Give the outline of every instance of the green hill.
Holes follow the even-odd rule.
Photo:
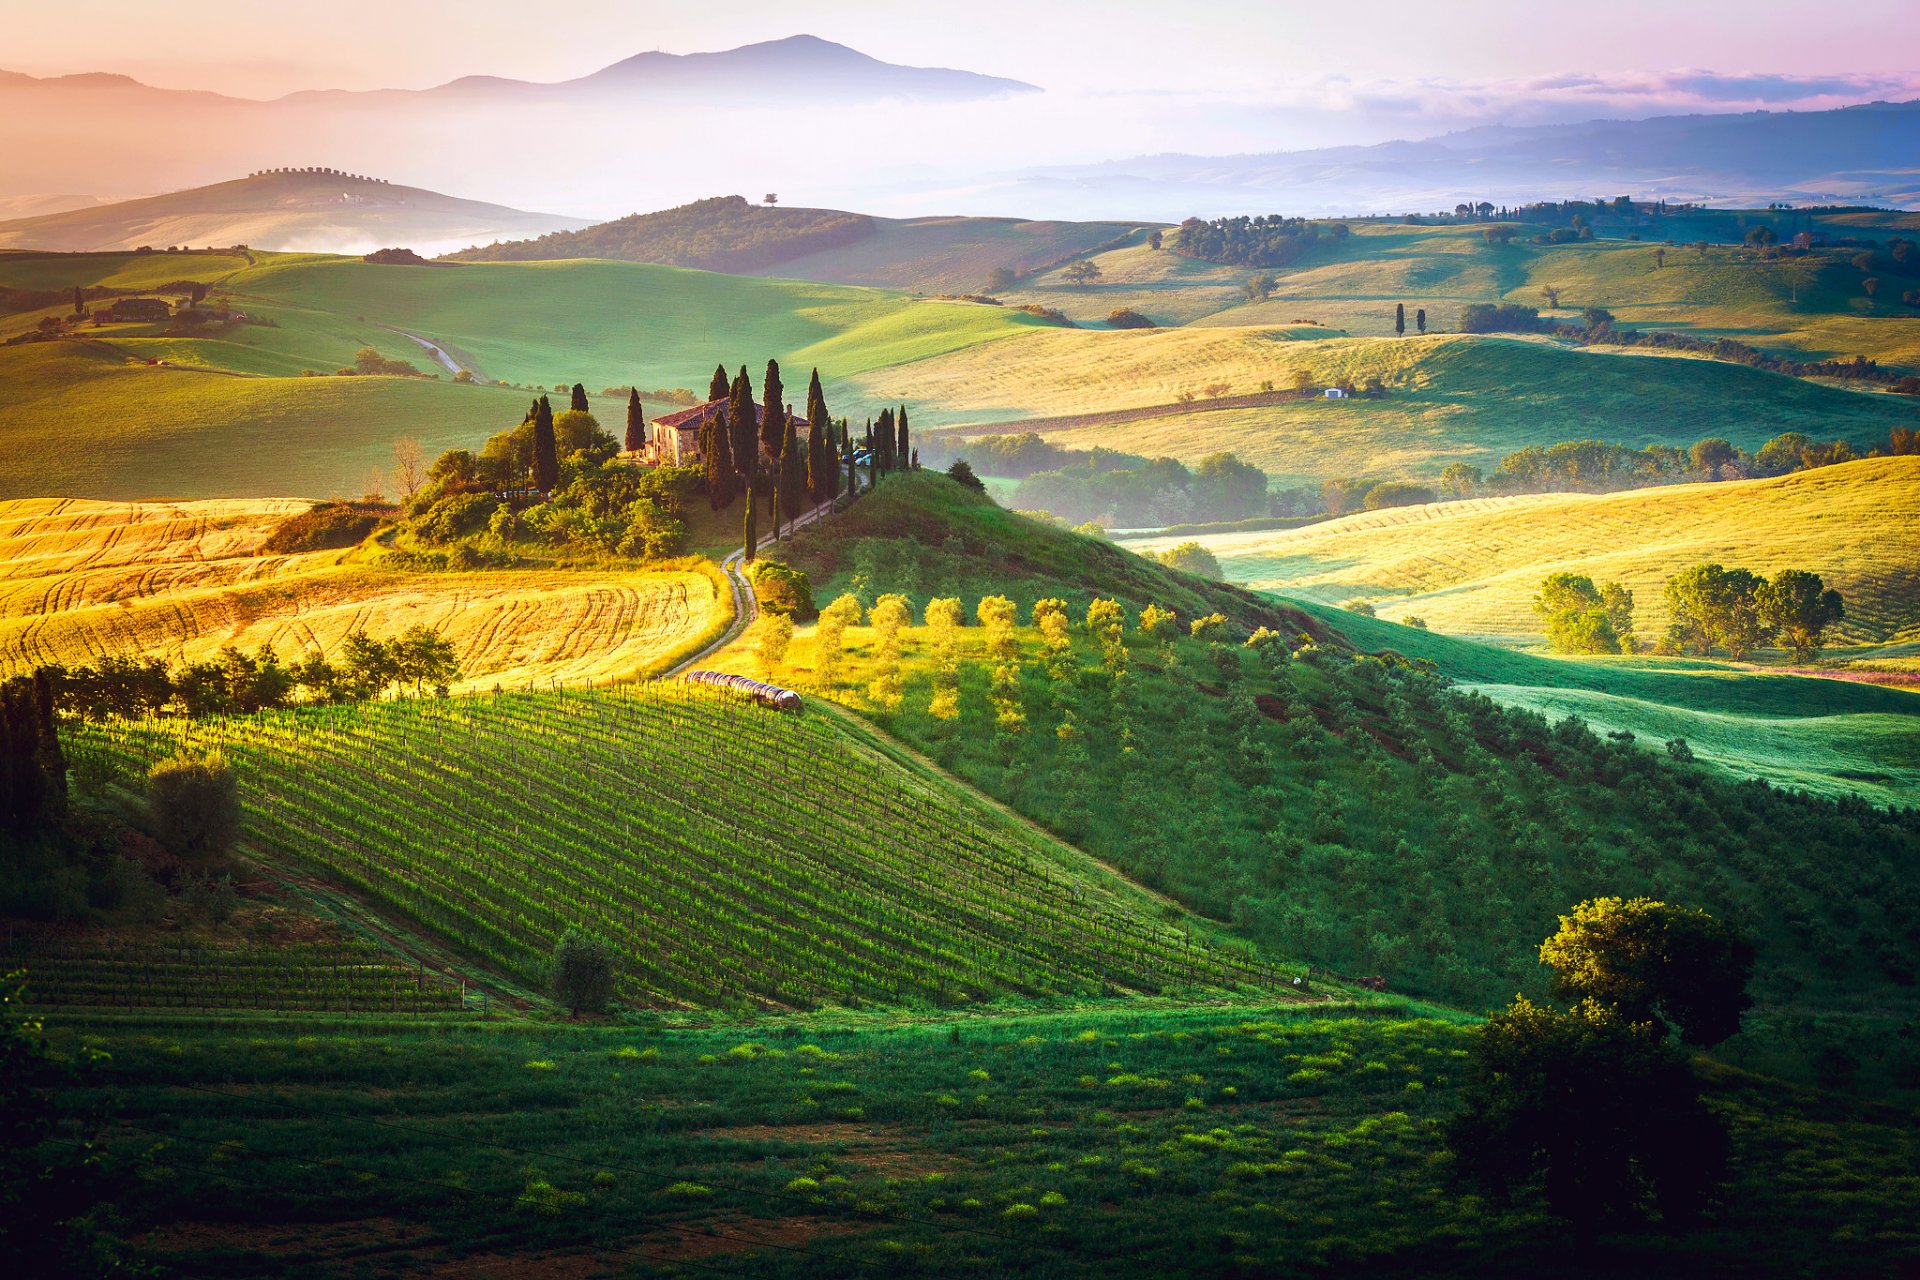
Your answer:
[[[1728,363],[1696,359],[1599,353],[1539,340],[1462,337],[1306,340],[1315,329],[1192,328],[1123,332],[1041,329],[1001,342],[858,375],[853,383],[878,399],[907,399],[920,426],[964,438],[956,424],[975,424],[975,431],[1033,430],[1059,445],[1083,450],[1098,447],[1193,462],[1214,452],[1233,451],[1287,485],[1354,476],[1431,479],[1454,460],[1491,468],[1504,454],[1528,445],[1591,437],[1638,446],[1721,436],[1751,450],[1782,431],[1801,430],[1816,438],[1884,442],[1890,428],[1920,420],[1920,406],[1910,399],[1838,389]],[[1301,376],[1313,387],[1380,379],[1386,395],[1335,402],[1285,392]],[[1261,403],[1208,407],[1211,386],[1231,397],[1258,395],[1264,384],[1281,389]]]
[[[937,664],[925,626],[904,633],[901,700],[876,700],[871,684],[885,662],[869,629],[855,628],[832,679],[821,678],[810,632],[797,638],[781,677],[850,705],[961,777],[1115,866],[1274,951],[1477,1009],[1544,986],[1534,948],[1569,904],[1599,894],[1668,896],[1737,920],[1760,939],[1759,1005],[1730,1060],[1806,1073],[1830,1049],[1884,1088],[1912,1069],[1910,1051],[1885,1038],[1915,1012],[1910,911],[1905,869],[1920,852],[1920,810],[1877,811],[1854,796],[1834,800],[1771,789],[1669,759],[1660,739],[1623,740],[1447,687],[1445,677],[1347,652],[1343,640],[1304,647],[1290,626],[1261,650],[1241,646],[1247,623],[1227,626],[1227,645],[1143,638],[1129,622],[1124,681],[1095,638],[1075,626],[1070,661],[1046,660],[1036,631],[1021,626],[1009,684],[972,624],[959,633],[956,718],[933,713]],[[949,572],[926,540],[954,521],[934,502],[929,526],[887,534],[853,525],[829,526],[837,553],[800,548],[799,563],[842,571],[863,596],[903,590],[918,610],[928,594],[958,594],[970,620],[980,592],[1029,597],[1055,585],[1017,572],[1038,535],[1008,515],[999,542],[948,541]],[[1690,705],[1724,715],[1728,742],[1745,715],[1764,733],[1793,699],[1819,700],[1826,682],[1779,679],[1715,692],[1704,679]],[[1891,710],[1902,692],[1840,685],[1829,707],[1861,712],[1886,744],[1912,719]],[[1361,650],[1389,647],[1404,633],[1316,608],[1317,635],[1334,637],[1336,623]],[[1617,689],[1649,692],[1658,673],[1622,673]],[[1688,707],[1687,695],[1669,684],[1664,704]],[[1814,756],[1810,776],[1834,759]]]
[[[1102,222],[1078,223],[979,217],[878,218],[842,210],[752,206],[741,196],[726,196],[527,240],[479,246],[447,256],[455,261],[490,262],[599,258],[835,283],[954,294],[981,293],[995,267],[1026,275],[1079,256],[1134,231],[1134,224]]]
[[[870,747],[826,716],[782,714],[730,696],[675,685],[312,709],[198,725],[118,723],[86,730],[72,750],[136,775],[186,742],[221,749],[240,771],[249,842],[266,864],[328,874],[529,986],[541,986],[552,947],[570,926],[614,941],[624,967],[623,999],[654,1006],[808,1006],[861,1002],[955,1003],[1011,994],[1096,994],[1112,984],[1140,992],[1219,984],[1223,958],[1250,984],[1280,986],[1285,980],[1246,952],[1196,951],[1146,894],[1080,854]]]
[[[1548,573],[1570,572],[1624,584],[1635,593],[1635,631],[1649,643],[1664,634],[1669,620],[1663,589],[1666,580],[1689,566],[1712,560],[1770,575],[1788,567],[1812,570],[1845,595],[1847,616],[1829,632],[1837,644],[1920,639],[1920,565],[1911,551],[1920,535],[1920,456],[1872,458],[1769,478],[1646,488],[1608,494],[1549,493],[1445,502],[1359,513],[1294,529],[1200,535],[1229,579],[1265,591],[1334,605],[1362,599],[1396,621],[1415,614],[1444,632],[1539,641],[1543,629],[1531,603]],[[1129,540],[1128,545],[1153,553],[1183,538]]]

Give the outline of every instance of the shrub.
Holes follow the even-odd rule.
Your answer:
[[[617,960],[611,946],[605,941],[570,927],[555,946],[551,971],[551,983],[555,997],[574,1015],[603,1012],[612,994],[618,973]]]
[[[1107,318],[1108,325],[1115,329],[1143,329],[1156,327],[1156,323],[1132,308],[1120,308],[1112,311]]]
[[[967,460],[963,458],[957,460],[949,467],[947,474],[956,482],[977,492],[984,493],[986,488],[984,482],[980,480]]]
[[[189,862],[210,862],[225,858],[239,835],[240,815],[236,779],[222,757],[215,754],[200,759],[183,753],[154,764],[147,773],[147,804],[157,837],[172,853]]]
[[[1157,556],[1161,563],[1172,569],[1197,575],[1215,581],[1221,580],[1223,575],[1218,560],[1208,548],[1196,541],[1187,541],[1170,548]]]
[[[279,554],[346,548],[360,542],[379,523],[386,509],[365,504],[327,503],[288,517],[275,526],[262,545],[263,552]]]
[[[755,594],[763,613],[778,614],[796,622],[808,621],[816,615],[808,574],[777,561],[762,560],[756,563],[752,576]]]
[[[1388,481],[1377,484],[1367,491],[1363,499],[1363,508],[1370,511],[1396,507],[1427,504],[1435,501],[1437,496],[1431,488],[1413,483]]]

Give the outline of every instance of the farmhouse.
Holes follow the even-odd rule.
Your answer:
[[[168,320],[172,313],[170,305],[163,299],[151,298],[127,298],[117,300],[109,306],[95,309],[92,316],[94,324],[158,321]]]
[[[699,443],[701,431],[708,421],[726,408],[727,400],[716,400],[655,418],[649,425],[643,461],[656,465],[689,466],[701,461]]]

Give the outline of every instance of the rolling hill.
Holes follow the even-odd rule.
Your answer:
[[[852,385],[876,399],[906,399],[923,431],[938,427],[946,438],[1029,429],[1060,445],[1193,460],[1231,450],[1287,485],[1355,475],[1431,479],[1453,460],[1487,466],[1524,445],[1594,437],[1639,446],[1722,436],[1749,450],[1787,429],[1870,444],[1920,415],[1912,399],[1837,389],[1725,362],[1580,351],[1544,341],[1442,335],[1395,340],[1326,338],[1323,328],[1192,327],[1142,331],[1035,330],[1014,339],[859,375]],[[1386,397],[1332,402],[1283,392],[1301,374],[1315,387],[1380,378]],[[1207,396],[1216,384],[1232,398],[1259,392],[1264,383],[1283,390],[1261,404],[1208,408],[1205,398],[1181,407],[1179,395]]]
[[[575,231],[469,249],[448,255],[453,261],[486,262],[600,258],[915,291],[967,294],[983,290],[993,269],[1003,267],[1023,274],[1083,255],[1133,231],[1131,224],[1035,222],[1009,218],[932,217],[893,220],[838,210],[752,206],[740,195],[703,200],[674,209],[631,216]]]
[[[1467,500],[1360,513],[1298,529],[1202,535],[1229,579],[1265,591],[1330,605],[1364,599],[1392,620],[1417,615],[1442,632],[1531,640],[1542,634],[1530,602],[1547,574],[1568,571],[1624,584],[1635,593],[1637,632],[1649,641],[1665,631],[1667,611],[1661,588],[1669,576],[1707,559],[1769,575],[1786,567],[1813,570],[1845,595],[1848,616],[1832,630],[1841,644],[1920,639],[1920,562],[1911,551],[1920,535],[1920,456],[1869,459],[1772,478],[1650,488],[1607,494],[1539,494]],[[1162,550],[1171,538],[1126,543],[1142,551]]]
[[[571,571],[551,568],[441,573],[384,568],[371,549],[270,554],[261,547],[280,521],[310,505],[286,499],[155,504],[38,499],[0,503],[0,672],[22,673],[44,664],[85,665],[103,656],[160,656],[172,664],[209,659],[229,643],[250,652],[270,643],[288,663],[313,648],[334,656],[348,631],[360,629],[387,640],[422,623],[454,644],[463,671],[462,689],[630,679],[650,671],[719,626],[729,606],[717,572],[708,569]]]
[[[246,245],[254,249],[361,253],[399,244],[429,254],[473,242],[558,232],[586,225],[583,220],[529,212],[349,174],[302,172],[259,172],[244,178],[141,199],[0,222],[0,249],[94,252],[174,245],[213,246]]]

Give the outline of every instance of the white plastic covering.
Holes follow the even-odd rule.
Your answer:
[[[783,710],[797,710],[801,705],[801,697],[796,691],[750,679],[743,676],[707,670],[695,670],[687,673],[681,678],[688,682],[738,691],[764,704]]]

